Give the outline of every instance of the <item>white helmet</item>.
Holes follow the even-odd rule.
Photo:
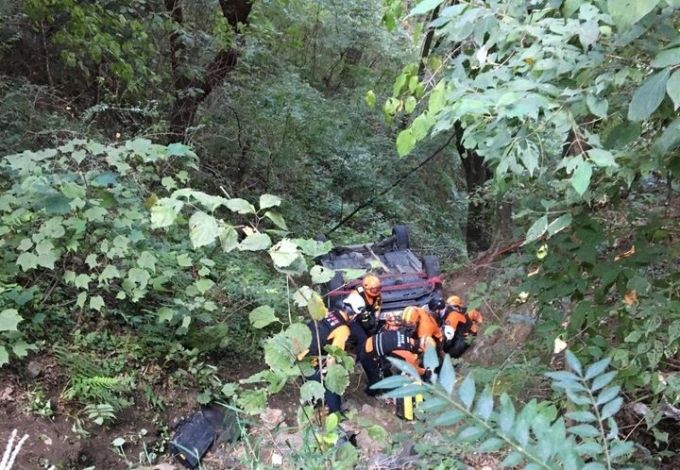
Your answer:
[[[357,293],[353,293],[344,299],[343,304],[343,310],[347,313],[351,315],[356,315],[361,313],[366,310],[366,305],[365,301],[361,295]]]

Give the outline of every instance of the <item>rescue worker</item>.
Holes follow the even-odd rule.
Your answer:
[[[444,300],[440,297],[433,297],[428,303],[428,309],[430,313],[440,327],[442,325],[446,308],[446,304]]]
[[[444,338],[444,345],[443,349],[444,353],[448,354],[453,358],[460,358],[472,343],[477,335],[478,329],[477,325],[483,322],[483,315],[477,310],[467,311],[467,307],[463,305],[463,300],[459,297],[454,295],[447,298],[446,302],[447,306],[445,316],[442,325],[442,331]]]
[[[396,330],[384,330],[369,337],[365,344],[365,350],[367,357],[372,358],[366,371],[368,383],[365,392],[370,396],[375,396],[383,393],[384,391],[380,389],[375,389],[371,387],[381,380],[381,366],[385,358],[397,351],[407,351],[413,353],[417,353],[423,351],[426,346],[419,340],[413,338],[403,329]]]
[[[357,358],[369,380],[369,383],[376,378],[372,375],[374,372],[373,358],[365,350],[366,341],[368,337],[377,333],[378,329],[379,317],[382,304],[381,289],[381,283],[379,278],[374,274],[368,274],[363,278],[361,286],[351,292],[344,301],[354,305],[358,305],[363,304],[364,308],[357,316],[354,322],[350,322],[351,338]]]
[[[419,341],[422,347],[419,353],[423,352],[432,346],[439,351],[443,345],[444,338],[441,330],[435,319],[425,308],[414,306],[409,306],[404,309],[401,315],[401,328],[405,330],[409,336]],[[406,350],[397,350],[391,354],[406,361],[414,367],[424,380],[428,380],[431,375],[431,371],[421,366],[419,356],[412,351]]]
[[[315,371],[306,379],[321,382],[324,369],[334,362],[334,358],[331,357],[319,360],[324,354],[325,346],[332,345],[344,350],[350,334],[350,326],[357,315],[361,314],[366,307],[362,300],[356,298],[352,301],[343,303],[342,307],[328,310],[324,318],[318,322],[310,321],[308,326],[312,334],[312,341],[309,349],[298,356],[298,361],[311,356]],[[332,392],[326,388],[324,398],[325,403],[329,413],[340,412],[342,399],[339,394]]]

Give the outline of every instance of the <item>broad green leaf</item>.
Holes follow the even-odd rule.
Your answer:
[[[91,308],[97,311],[101,311],[101,308],[106,305],[103,299],[100,295],[97,295],[90,298],[89,303],[90,308]]]
[[[269,219],[278,227],[283,230],[288,230],[287,226],[284,219],[283,218],[278,212],[270,211],[266,211],[263,216]]]
[[[505,441],[499,438],[492,437],[482,442],[482,443],[477,446],[477,450],[483,453],[487,453],[499,451],[505,444]]]
[[[19,322],[23,321],[23,319],[18,313],[17,309],[4,309],[0,314],[0,331],[17,331],[17,326]]]
[[[368,106],[372,108],[375,107],[376,103],[376,98],[375,94],[373,90],[368,90],[365,96],[365,99]]]
[[[586,98],[586,102],[589,109],[594,115],[603,119],[607,117],[608,106],[608,102],[606,98],[599,99],[598,97],[589,94]]]
[[[641,126],[639,123],[628,121],[624,121],[613,128],[608,134],[604,143],[604,147],[607,149],[622,148],[638,139],[641,133]]]
[[[462,442],[473,442],[483,437],[486,433],[486,429],[481,426],[472,426],[468,426],[458,433],[455,440]]]
[[[508,455],[501,463],[501,467],[514,467],[520,465],[524,460],[524,454],[514,451]]]
[[[89,283],[91,280],[91,276],[87,274],[81,273],[83,274],[80,274],[76,277],[74,282],[76,287],[80,289],[86,289],[86,291],[89,287]]]
[[[349,384],[349,373],[344,367],[338,364],[333,364],[326,368],[328,369],[324,377],[324,384],[329,391],[342,395]]]
[[[20,254],[16,261],[16,264],[19,265],[24,272],[36,268],[38,264],[38,257],[34,253],[30,252],[25,252]]]
[[[314,265],[310,270],[310,275],[312,279],[312,284],[320,284],[329,282],[335,276],[335,272],[332,270],[319,265]]]
[[[318,321],[322,320],[327,314],[327,310],[324,302],[321,296],[315,291],[311,291],[311,297],[307,301],[307,308],[310,315],[313,320]]]
[[[4,345],[0,345],[0,367],[3,367],[4,365],[9,363],[9,355],[7,350]]]
[[[617,439],[617,440],[612,443],[610,447],[610,458],[615,459],[625,454],[633,453],[635,449],[635,443],[631,441],[621,441]]]
[[[417,100],[414,96],[410,96],[405,100],[404,105],[404,110],[406,114],[411,114],[415,109],[417,104]]]
[[[441,5],[446,0],[422,0],[412,9],[407,18],[412,16],[425,14]]]
[[[680,48],[676,47],[670,49],[660,50],[655,57],[651,62],[650,65],[655,68],[664,68],[680,64]]]
[[[185,197],[189,200],[193,198],[209,212],[214,212],[219,207],[227,204],[228,200],[224,197],[207,194],[203,192],[187,188],[183,188],[174,192],[172,195],[173,200],[181,197]]]
[[[271,241],[270,237],[266,234],[260,233],[252,233],[245,238],[238,246],[238,249],[242,251],[257,251],[266,250],[271,247]]]
[[[445,108],[446,104],[445,93],[446,95],[446,84],[444,80],[441,80],[434,88],[431,93],[429,98],[428,105],[428,110],[431,114],[436,116],[439,112]]]
[[[551,222],[548,226],[547,229],[548,236],[551,237],[571,225],[572,219],[572,215],[569,213],[564,214]]]
[[[470,409],[475,398],[476,391],[475,382],[472,374],[469,374],[463,381],[458,392],[461,400],[466,409],[470,410]]]
[[[275,312],[273,308],[269,306],[260,306],[255,309],[249,313],[249,318],[251,325],[255,328],[259,329],[264,327],[274,322],[279,321],[275,314]]]
[[[20,358],[26,357],[31,350],[36,351],[40,348],[34,344],[32,344],[25,342],[27,341],[19,340],[12,343],[11,348],[14,355]]]
[[[666,87],[670,74],[670,69],[664,69],[648,78],[634,93],[629,108],[628,115],[628,119],[632,121],[642,121],[649,118],[656,109],[658,108],[666,94]]]
[[[568,412],[565,414],[566,418],[579,422],[583,422],[587,423],[589,422],[593,422],[597,420],[596,416],[592,413],[588,411],[575,411],[573,412]]]
[[[324,398],[325,389],[321,383],[313,380],[309,380],[304,383],[300,388],[300,400],[304,402],[309,402],[314,403]]]
[[[411,126],[412,135],[416,141],[424,139],[427,135],[434,122],[434,120],[429,113],[423,113],[416,117],[412,123]]]
[[[153,229],[171,226],[174,222],[177,216],[183,207],[184,202],[180,200],[168,198],[160,198],[157,203],[152,206],[150,210],[151,214],[151,228]]]
[[[449,397],[452,396],[455,384],[456,379],[455,370],[452,363],[449,355],[446,355],[442,363],[442,367],[438,379],[439,384],[443,387]]]
[[[20,251],[26,251],[33,247],[33,241],[29,238],[24,238],[19,244],[17,248]]]
[[[569,433],[573,434],[580,437],[584,438],[599,437],[600,433],[593,425],[587,424],[579,424],[581,425],[572,426],[567,429]]]
[[[282,268],[288,267],[297,260],[300,256],[298,249],[298,246],[289,239],[284,238],[275,245],[269,250],[270,255],[275,265]]]
[[[655,8],[660,0],[607,0],[608,10],[617,28],[622,33],[629,29]]]
[[[99,262],[97,260],[97,254],[93,253],[92,253],[87,256],[85,263],[90,267],[88,268],[92,269],[96,267],[99,266]]]
[[[82,292],[77,296],[76,305],[82,309],[84,306],[87,299],[87,292]]]
[[[194,248],[198,248],[212,243],[218,235],[219,229],[217,219],[214,217],[202,211],[196,211],[191,217],[189,221],[190,231],[190,239]]]
[[[247,201],[243,199],[237,198],[229,199],[226,203],[227,208],[234,212],[241,214],[256,214],[256,210],[255,210],[254,206]]]
[[[63,182],[60,188],[61,193],[65,196],[70,199],[84,199],[86,195],[86,190],[84,187],[77,184],[73,182]]]
[[[271,208],[280,206],[282,201],[280,197],[274,195],[268,194],[262,194],[259,199],[260,210],[263,210]]]
[[[180,267],[188,267],[193,265],[193,263],[189,255],[185,253],[180,253],[182,254],[177,255],[176,259],[177,263]]]
[[[210,279],[204,278],[200,279],[199,279],[194,283],[198,291],[203,295],[211,288],[215,285],[215,282]]]
[[[308,326],[304,324],[296,323],[290,326],[283,334],[289,339],[291,346],[289,354],[292,353],[295,357],[308,350],[311,344],[312,338],[311,332]]]
[[[572,175],[570,180],[573,187],[581,197],[585,193],[588,188],[589,187],[593,171],[590,162],[583,160],[579,158],[577,166]]]
[[[151,253],[147,251],[143,251],[137,260],[136,263],[138,267],[143,268],[155,273],[156,272],[155,265],[157,258]]]
[[[676,70],[670,77],[666,85],[666,89],[669,96],[672,100],[674,104],[674,110],[677,111],[680,106],[680,70]]]
[[[397,150],[400,157],[407,155],[415,146],[416,140],[411,129],[405,129],[399,133],[396,142]]]
[[[591,21],[586,21],[580,24],[580,26],[578,30],[579,40],[583,48],[587,49],[597,41],[600,32],[598,23],[595,21],[589,20]]]
[[[167,321],[171,321],[174,317],[175,311],[172,309],[168,307],[162,307],[158,310],[157,315],[159,324],[160,323]]]
[[[220,234],[219,237],[220,241],[223,251],[227,253],[232,251],[238,247],[238,234],[233,226],[227,225]]]
[[[140,288],[138,289],[144,289],[147,285],[150,278],[149,272],[143,269],[138,268],[134,267],[136,268],[131,268],[128,272],[127,278],[134,283]]]
[[[592,149],[587,152],[587,154],[590,160],[596,165],[603,168],[605,167],[616,166],[615,159],[613,154],[607,150],[599,149]]]
[[[523,245],[530,243],[538,239],[547,231],[548,227],[548,219],[546,214],[534,222],[527,232],[527,234]]]

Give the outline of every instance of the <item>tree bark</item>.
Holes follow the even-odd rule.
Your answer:
[[[199,79],[190,79],[185,69],[188,60],[181,34],[183,19],[181,0],[165,0],[165,5],[175,24],[175,31],[170,35],[171,57],[171,65],[174,77],[175,98],[170,115],[170,141],[177,141],[186,142],[188,136],[187,132],[195,117],[198,107],[207,97],[215,87],[220,85],[231,71],[236,67],[239,55],[237,43],[218,52]],[[252,0],[220,0],[219,4],[223,15],[232,29],[236,39],[239,27],[248,23],[248,17],[252,9]]]
[[[469,257],[472,253],[486,250],[491,246],[492,238],[492,221],[493,209],[487,199],[474,197],[484,186],[487,181],[492,177],[491,171],[484,163],[484,158],[473,149],[466,149],[463,144],[464,129],[458,121],[454,126],[456,137],[456,147],[461,158],[466,178],[466,187],[469,199],[467,219],[465,228],[466,244]]]

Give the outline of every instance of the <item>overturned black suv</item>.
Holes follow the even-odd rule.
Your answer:
[[[334,247],[330,252],[316,259],[319,265],[333,270],[337,273],[328,283],[322,286],[322,292],[326,297],[328,306],[334,306],[336,301],[344,297],[361,284],[361,278],[346,282],[342,271],[358,269],[373,271],[380,279],[382,288],[382,315],[401,311],[406,307],[416,305],[425,307],[432,298],[441,296],[442,281],[438,258],[429,254],[420,258],[411,251],[407,228],[401,225],[393,226],[392,236],[374,243]],[[321,236],[316,239],[325,242],[325,237]]]

